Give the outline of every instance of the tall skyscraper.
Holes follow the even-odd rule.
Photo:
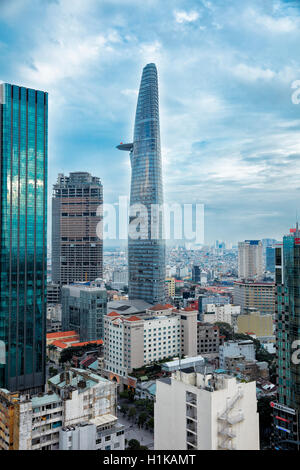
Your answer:
[[[46,302],[47,260],[47,131],[48,97],[47,93],[9,84],[1,84],[2,105],[0,103],[0,153],[1,175],[0,194],[1,199],[0,220],[1,243],[0,248],[0,340],[6,345],[5,364],[0,364],[0,388],[5,388],[11,391],[24,390],[40,391],[45,383]]]
[[[263,248],[261,240],[246,240],[243,242],[239,242],[238,247],[238,274],[239,278],[244,279],[253,279],[255,278],[260,279],[263,275]]]
[[[276,309],[275,313],[276,331],[276,360],[278,383],[278,402],[273,403],[274,415],[274,440],[275,446],[283,440],[290,440],[299,441],[300,436],[299,429],[300,422],[299,418],[300,406],[300,380],[299,347],[298,342],[300,337],[300,232],[297,225],[297,229],[291,229],[289,235],[284,236],[282,245],[276,245],[275,270],[276,292]],[[296,449],[296,445],[291,447]]]
[[[161,159],[158,86],[157,70],[155,64],[151,63],[144,67],[139,92],[136,113],[133,143],[125,144],[120,144],[117,148],[121,150],[130,151],[131,169],[131,185],[130,204],[131,210],[129,220],[128,257],[129,277],[129,299],[142,299],[153,304],[165,301],[165,242],[163,238],[163,212],[157,210],[158,206],[163,204],[163,193]],[[140,228],[140,239],[132,235],[132,229],[136,226]],[[132,210],[142,204],[147,211],[146,215],[142,209]]]
[[[62,285],[77,281],[93,281],[97,278],[101,278],[103,274],[103,244],[102,235],[99,239],[97,232],[97,226],[101,219],[103,200],[103,189],[100,179],[86,172],[72,172],[69,176],[59,175],[53,189],[52,208],[52,281]]]

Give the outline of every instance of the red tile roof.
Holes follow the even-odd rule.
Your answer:
[[[138,317],[133,315],[134,316],[129,316],[131,317],[125,319],[128,321],[139,321],[142,319]]]
[[[58,341],[54,341],[52,344],[52,345],[62,349],[64,349],[68,347],[63,341],[56,340]]]
[[[61,338],[66,337],[75,336],[77,335],[76,331],[67,331],[65,332],[61,332],[47,333],[46,338],[47,336],[47,339]]]
[[[116,316],[120,316],[120,314],[116,313],[118,312],[113,311],[108,314],[106,315],[110,317]]]

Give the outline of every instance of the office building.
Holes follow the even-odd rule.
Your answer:
[[[241,313],[247,313],[249,309],[253,308],[259,311],[262,315],[267,314],[273,315],[275,311],[275,283],[271,282],[255,282],[243,280],[244,281],[234,281],[233,301],[235,305],[241,305]]]
[[[153,304],[165,302],[165,243],[163,231],[163,212],[156,209],[163,204],[163,192],[161,158],[158,87],[157,70],[155,64],[151,63],[144,67],[140,87],[136,112],[133,143],[127,144],[121,144],[116,148],[130,152],[131,173],[130,214],[129,221],[128,252],[129,284],[129,299],[141,299]]]
[[[78,334],[81,342],[99,340],[103,338],[104,330],[104,316],[107,312],[107,292],[102,281],[95,280],[94,282],[80,283],[76,283],[62,286],[62,331],[75,330]]]
[[[275,272],[275,247],[271,246],[267,246],[266,249],[266,271],[273,273]]]
[[[24,390],[39,391],[44,388],[45,380],[46,295],[47,271],[47,191],[48,93],[4,83],[0,87],[0,93],[3,97],[0,107],[0,156],[1,172],[0,195],[0,235],[1,239],[0,252],[0,342],[6,346],[5,363],[0,363],[0,387],[11,391]]]
[[[260,240],[246,240],[243,242],[238,242],[238,277],[241,279],[260,279],[263,275],[264,270],[263,267],[263,246]]]
[[[276,369],[278,380],[278,400],[273,404],[274,414],[274,445],[280,447],[280,441],[288,439],[293,441],[299,441],[300,384],[300,378],[298,346],[300,327],[300,302],[299,298],[300,284],[300,232],[297,224],[296,229],[291,229],[289,234],[283,237],[283,241],[281,245],[276,246],[275,279],[276,277],[276,310],[275,314],[276,330]],[[291,449],[299,449],[299,446],[292,445]]]
[[[100,179],[92,176],[86,172],[73,172],[68,176],[58,174],[57,183],[53,186],[52,209],[52,282],[60,285],[67,284],[77,281],[92,281],[103,276],[103,242],[102,229],[100,224],[103,206],[103,189]]]
[[[194,265],[192,269],[192,281],[196,283],[201,283],[201,267],[196,265]]]
[[[170,378],[164,378],[157,380],[156,399],[154,410],[154,450],[160,450],[247,450],[259,450],[259,417],[257,411],[256,389],[255,382],[239,382],[237,378],[221,373],[203,375],[192,370],[188,371],[175,371]]]

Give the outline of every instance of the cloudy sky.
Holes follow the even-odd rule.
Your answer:
[[[119,142],[131,141],[138,88],[142,69],[146,63],[156,62],[159,74],[162,149],[165,201],[171,203],[205,203],[205,241],[221,240],[235,242],[243,239],[273,237],[279,239],[295,222],[297,210],[300,218],[300,107],[297,90],[300,86],[300,9],[298,1],[269,0],[63,0],[0,0],[0,80],[49,92],[49,194],[58,172],[88,171],[102,178],[105,202],[117,202],[119,195],[129,195],[130,171],[128,154],[114,149]]]

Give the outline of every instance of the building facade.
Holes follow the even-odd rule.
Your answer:
[[[241,383],[234,377],[223,374],[211,374],[203,375],[199,373],[192,372],[176,371],[170,378],[157,380],[156,400],[154,410],[154,450],[259,450],[259,417],[257,411],[256,389],[255,382]]]
[[[243,242],[238,242],[238,275],[240,279],[258,279],[262,277],[264,272],[263,265],[263,246],[261,240],[246,240]]]
[[[0,207],[0,235],[1,239],[0,252],[0,342],[6,346],[5,364],[0,363],[0,387],[13,391],[20,390],[29,390],[37,391],[43,388],[45,381],[46,294],[47,272],[47,192],[48,93],[8,84],[1,84],[0,89],[2,100],[0,104],[0,162],[1,166]]]
[[[129,299],[142,299],[152,304],[165,301],[165,243],[163,231],[163,212],[159,208],[163,203],[163,194],[160,135],[159,112],[158,81],[156,65],[152,63],[144,67],[140,87],[136,112],[133,143],[127,144],[120,144],[117,148],[121,150],[130,151],[131,171],[131,184],[128,246],[129,290]]]
[[[109,381],[92,372],[73,368],[48,380],[49,391],[34,397],[28,395],[14,394],[0,388],[0,412],[7,411],[7,418],[0,423],[0,449],[15,450],[73,450],[109,450],[108,445],[112,449],[124,450],[124,427],[117,423],[116,412],[116,384]],[[88,425],[93,431],[93,440],[86,441],[84,430],[81,441],[76,430],[83,428]]]
[[[102,281],[97,282],[97,280],[93,282],[81,283],[75,283],[71,285],[64,285],[62,288],[62,331],[75,330],[78,334],[81,342],[98,340],[103,338],[104,332],[104,316],[107,312],[107,292]]]
[[[273,315],[275,311],[275,283],[269,282],[255,282],[243,280],[244,281],[234,281],[234,285],[233,300],[235,305],[241,305],[241,313],[246,313],[249,309],[253,308],[259,311],[262,315],[267,314]]]
[[[101,226],[103,203],[103,189],[100,179],[92,176],[86,172],[73,172],[68,176],[58,175],[57,183],[53,186],[52,209],[52,282],[60,285],[67,284],[77,281],[92,281],[103,276],[103,239]]]
[[[291,229],[290,234],[283,237],[282,245],[276,246],[275,276],[276,284],[276,311],[275,315],[276,331],[276,369],[278,381],[278,391],[277,389],[278,401],[273,405],[274,413],[274,445],[277,446],[279,441],[288,439],[290,440],[299,441],[300,384],[300,373],[298,356],[297,351],[299,347],[298,343],[300,335],[300,261],[300,232],[297,225],[296,229]],[[292,448],[297,448],[294,444]]]
[[[173,312],[172,306],[164,308],[160,310],[148,310],[145,315],[121,315],[115,312],[112,312],[105,316],[104,350],[104,357],[105,369],[111,376],[126,377],[135,369],[159,360],[177,356],[197,356],[197,311],[190,309]]]

